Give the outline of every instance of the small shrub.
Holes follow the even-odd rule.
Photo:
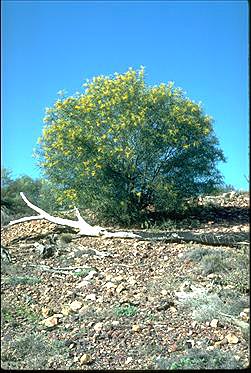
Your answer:
[[[208,351],[196,349],[191,349],[187,356],[177,356],[173,358],[168,359],[162,358],[157,361],[157,369],[171,370],[202,369],[236,369],[241,368],[240,363],[230,353],[224,352],[218,349]]]
[[[224,285],[230,286],[234,288],[241,293],[245,294],[249,293],[250,285],[249,260],[250,262],[248,250],[245,247],[238,252],[234,252],[229,259],[227,264],[229,269],[223,278],[222,283]]]
[[[216,273],[225,272],[227,269],[227,264],[225,258],[225,256],[220,252],[216,252],[216,253],[209,255],[204,256],[201,261],[201,265],[203,270],[203,274],[207,275],[212,273]]]
[[[127,305],[125,306],[119,306],[115,308],[115,312],[116,316],[121,317],[125,316],[127,317],[131,317],[136,315],[137,311],[137,307],[131,305]]]
[[[243,295],[243,294],[238,293],[235,289],[226,289],[222,288],[218,295],[220,297],[221,301],[225,303],[226,309],[226,313],[229,314],[233,315],[238,316],[243,309],[249,307],[249,301],[248,297]]]
[[[217,294],[211,294],[204,293],[200,294],[194,294],[182,301],[182,305],[192,310],[192,318],[197,321],[201,322],[210,321],[215,318],[219,318],[219,312],[226,313],[226,307]]]
[[[28,320],[29,322],[33,322],[32,323],[37,321],[39,317],[33,310],[25,305],[20,305],[15,308],[15,315],[18,317],[24,318]]]
[[[16,324],[15,318],[9,307],[3,306],[1,309],[1,322],[2,328],[5,323],[12,324],[13,327],[15,323]]]
[[[33,285],[37,284],[41,282],[41,279],[37,277],[23,276],[11,276],[7,281],[8,284],[15,286],[20,284],[23,285]]]
[[[23,304],[18,304],[14,306],[9,304],[5,301],[3,299],[3,305],[1,311],[1,321],[3,326],[6,323],[10,324],[13,327],[20,325],[21,323],[20,319],[25,319],[30,322],[32,323],[36,323],[39,317],[38,316],[32,309],[27,306]]]
[[[80,277],[84,277],[88,275],[92,269],[93,268],[88,268],[78,271],[76,271],[72,274],[75,276]]]
[[[52,364],[58,362],[62,359],[63,355],[67,353],[67,349],[63,346],[63,342],[56,340],[48,340],[43,336],[34,333],[30,333],[30,334],[23,336],[2,345],[2,361],[4,369],[42,369],[51,368],[50,360]]]
[[[185,253],[184,252],[183,259],[185,259],[190,260],[197,263],[201,261],[206,255],[209,255],[215,252],[215,249],[211,248],[206,248],[201,247],[197,248],[190,250]]]
[[[64,233],[60,235],[60,241],[63,243],[70,243],[72,240],[72,235],[68,233]]]

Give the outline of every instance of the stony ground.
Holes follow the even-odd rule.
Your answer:
[[[86,237],[76,238],[74,234],[58,231],[55,225],[42,220],[22,223],[2,229],[2,242],[9,250],[13,262],[2,261],[1,294],[2,298],[1,337],[2,350],[1,363],[3,369],[79,369],[86,370],[101,369],[105,370],[122,369],[126,370],[137,369],[230,369],[247,367],[249,363],[249,249],[247,244],[236,247],[214,247],[192,243],[172,243],[139,241],[134,239],[107,239]],[[249,230],[248,217],[249,196],[245,194],[229,194],[209,200],[198,201],[201,206],[211,204],[212,209],[191,229],[196,232],[240,232]]]

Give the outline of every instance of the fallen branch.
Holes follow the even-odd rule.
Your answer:
[[[114,233],[106,231],[105,229],[99,226],[92,226],[87,223],[81,216],[77,208],[74,208],[76,216],[78,220],[76,221],[53,216],[49,214],[40,208],[31,203],[26,197],[23,192],[20,192],[20,195],[24,201],[30,208],[39,213],[39,216],[26,217],[16,220],[10,222],[9,225],[12,225],[31,220],[45,219],[53,223],[60,225],[68,226],[79,230],[79,234],[80,236],[84,235],[89,236],[103,236],[106,238],[116,237],[123,238],[141,238],[141,236],[135,234],[130,232],[114,232]]]

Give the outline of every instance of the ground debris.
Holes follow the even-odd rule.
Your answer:
[[[56,233],[59,237],[49,245],[57,245],[55,255],[44,257],[37,255],[36,245],[44,245],[56,232],[55,224],[40,220],[11,226],[2,232],[3,244],[11,254],[12,262],[2,262],[2,316],[1,320],[2,356],[2,366],[6,369],[29,369],[32,361],[32,369],[71,369],[94,370],[161,369],[161,359],[174,358],[180,352],[183,357],[195,349],[211,356],[219,349],[221,354],[229,353],[236,357],[241,367],[246,367],[249,356],[248,343],[249,295],[247,247],[240,247],[237,251],[230,247],[210,247],[195,243],[181,243],[147,242],[143,240],[90,237],[78,237],[61,245],[60,232]],[[229,223],[214,215],[193,232],[247,232],[249,227],[247,222],[233,215]],[[217,201],[221,208],[229,208],[226,215],[229,219],[229,211],[237,215],[248,208],[248,200],[245,195],[227,194]],[[214,198],[206,203],[216,203]]]

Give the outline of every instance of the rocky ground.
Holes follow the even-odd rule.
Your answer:
[[[2,300],[1,335],[2,352],[1,363],[3,369],[80,369],[84,370],[179,369],[232,369],[249,367],[249,246],[244,244],[234,247],[204,245],[192,243],[170,243],[118,238],[108,239],[85,237],[76,238],[74,232],[68,233],[60,230],[53,224],[43,220],[26,222],[2,228],[2,243],[8,250],[11,256],[11,263],[3,255],[1,291]],[[230,193],[222,196],[205,198],[197,201],[203,212],[184,222],[163,224],[161,229],[190,229],[194,232],[245,232],[249,230],[248,214],[249,204],[249,195],[244,193]]]

